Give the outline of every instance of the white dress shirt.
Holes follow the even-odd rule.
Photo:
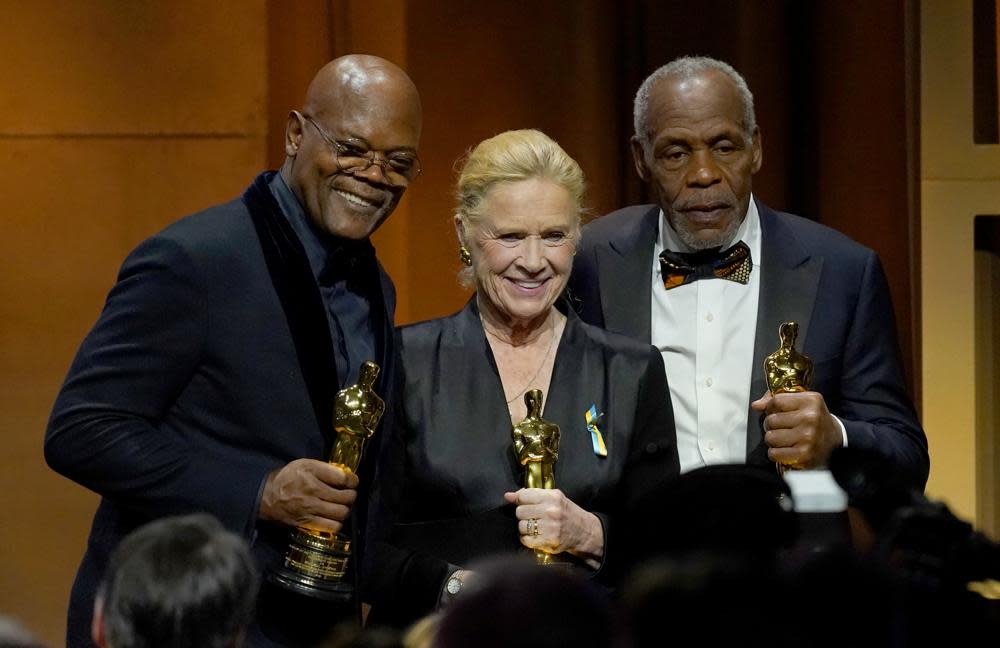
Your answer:
[[[732,240],[723,245],[723,250],[742,239],[750,249],[753,264],[748,285],[722,279],[703,279],[668,290],[664,289],[658,257],[664,249],[680,252],[694,251],[682,242],[661,213],[651,272],[652,291],[651,342],[662,353],[668,377],[675,419],[681,472],[711,464],[745,462],[748,413],[762,259],[759,217],[752,196],[747,214]]]
[[[749,247],[753,265],[747,285],[723,279],[702,279],[668,290],[664,289],[658,255],[665,249],[676,252],[694,252],[679,237],[660,212],[658,237],[654,247],[652,272],[651,342],[662,354],[668,379],[674,413],[681,473],[712,464],[745,462],[751,381],[761,274],[760,269],[765,262],[762,252],[759,214],[752,195],[747,215],[732,239],[721,246],[724,250],[742,240]],[[843,446],[847,445],[846,428],[837,416],[833,416],[841,432]],[[764,394],[752,394],[754,400]]]

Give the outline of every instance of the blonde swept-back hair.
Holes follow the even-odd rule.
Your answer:
[[[550,180],[567,191],[574,207],[574,221],[570,236],[574,242],[579,239],[581,218],[586,187],[584,175],[579,165],[559,144],[539,130],[523,129],[503,132],[481,142],[468,153],[457,182],[455,217],[461,222],[466,244],[471,230],[475,229],[483,214],[484,205],[490,191],[497,185],[533,179]],[[460,283],[467,287],[472,285],[472,268],[466,267],[459,274]]]

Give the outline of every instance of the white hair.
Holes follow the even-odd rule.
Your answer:
[[[749,140],[756,127],[756,121],[752,94],[742,76],[731,66],[723,61],[703,56],[684,56],[676,59],[662,66],[647,77],[638,90],[634,102],[634,123],[635,133],[644,146],[648,144],[650,137],[648,120],[650,95],[659,81],[669,77],[676,78],[683,81],[690,79],[708,70],[715,70],[724,74],[733,82],[743,105],[743,113],[742,126]]]

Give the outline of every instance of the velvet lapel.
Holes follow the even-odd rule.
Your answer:
[[[269,172],[259,175],[243,195],[261,245],[270,277],[285,314],[300,367],[309,394],[318,428],[324,437],[325,453],[329,452],[332,429],[333,401],[337,388],[336,369],[324,303],[302,246],[267,185],[274,174]]]
[[[812,256],[799,242],[793,230],[773,211],[758,201],[762,241],[762,257],[760,290],[754,347],[750,401],[758,399],[767,390],[763,367],[764,359],[779,347],[778,328],[782,322],[792,320],[799,323],[798,349],[802,348],[808,334],[811,316],[816,298],[819,280],[823,265],[823,257]],[[762,443],[763,431],[759,414],[748,408],[747,445],[747,462],[760,465],[768,463],[766,446]]]
[[[605,328],[611,331],[633,337],[648,343],[651,338],[651,274],[653,250],[658,229],[659,207],[651,205],[633,227],[610,241],[608,246],[596,248],[596,258]]]

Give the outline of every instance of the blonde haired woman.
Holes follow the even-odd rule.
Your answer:
[[[579,165],[549,137],[536,130],[509,131],[483,141],[471,151],[458,180],[458,203],[454,218],[465,281],[476,293],[458,314],[400,328],[404,383],[399,418],[387,464],[377,478],[376,513],[380,543],[367,577],[373,620],[403,625],[459,594],[470,574],[464,568],[475,559],[524,547],[560,555],[593,575],[602,569],[617,512],[650,487],[679,473],[671,402],[660,354],[650,346],[585,324],[560,300],[567,283],[579,234],[585,182]],[[523,471],[514,453],[510,429],[527,415],[524,394],[534,388],[544,393],[544,417],[562,429],[553,490],[521,488]]]

